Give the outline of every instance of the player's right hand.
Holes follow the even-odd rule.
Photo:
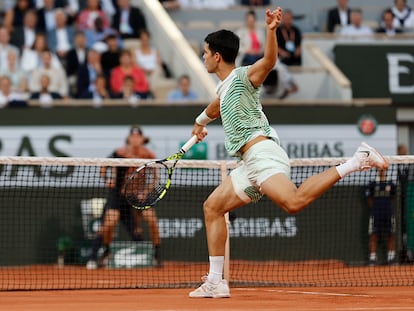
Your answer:
[[[203,140],[208,134],[208,132],[205,126],[195,123],[193,127],[192,134],[192,135],[196,135],[198,139],[197,142],[199,142]]]

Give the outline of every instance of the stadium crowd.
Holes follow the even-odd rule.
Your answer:
[[[115,98],[125,98],[132,104],[142,99],[156,98],[153,91],[159,79],[172,78],[172,74],[151,42],[151,32],[142,11],[127,0],[7,0],[1,4],[0,45],[0,107],[11,106],[25,106],[28,99],[37,99],[43,107],[49,107],[54,99],[91,99],[95,105],[99,105],[104,99]],[[326,17],[326,31],[346,36],[371,35],[376,32],[391,36],[414,28],[414,13],[406,0],[390,0],[390,7],[384,9],[375,26],[364,22],[362,9],[350,8],[348,0],[337,0],[328,11]],[[231,8],[234,4],[246,6],[246,25],[237,31],[241,39],[242,53],[240,60],[247,65],[262,55],[263,31],[255,22],[255,7],[271,5],[271,0],[237,0],[217,1],[159,0],[167,10],[179,10],[183,8],[200,8],[204,7],[217,8]],[[295,25],[295,15],[291,10],[285,9],[282,25],[278,28],[276,33],[279,44],[279,58],[284,65],[301,66],[302,48],[301,50],[302,32],[299,26]],[[277,81],[292,80],[291,76],[287,78],[277,76]],[[128,44],[131,39],[141,43],[137,46]],[[289,74],[288,70],[280,72],[275,68],[276,74]],[[287,93],[278,89],[278,93]]]

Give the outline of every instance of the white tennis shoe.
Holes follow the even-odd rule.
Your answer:
[[[194,298],[230,298],[230,290],[227,281],[223,279],[217,284],[210,283],[210,282],[206,280],[202,285],[193,291],[189,293],[189,297]]]
[[[96,270],[98,267],[97,261],[93,260],[88,260],[87,264],[86,265],[86,269],[89,270]]]
[[[359,164],[359,169],[362,170],[367,170],[370,168],[374,167],[378,169],[388,169],[388,163],[380,153],[374,148],[370,146],[366,143],[362,142],[353,156],[358,160]]]

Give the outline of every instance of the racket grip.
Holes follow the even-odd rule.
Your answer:
[[[181,147],[181,151],[182,153],[186,153],[197,141],[197,136],[195,135],[193,136]]]

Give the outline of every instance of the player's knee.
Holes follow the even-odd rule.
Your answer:
[[[282,208],[288,213],[293,215],[298,213],[304,208],[307,206],[307,202],[304,200],[299,196],[298,197],[294,197],[283,202],[282,203]]]
[[[203,206],[204,216],[206,220],[207,221],[220,215],[220,213],[217,209],[217,205],[212,202],[211,200],[208,200],[204,202]]]

